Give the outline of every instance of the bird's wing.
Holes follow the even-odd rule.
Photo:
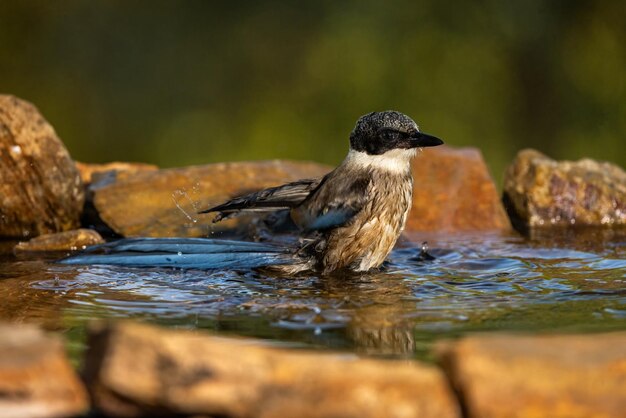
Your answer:
[[[253,193],[237,197],[219,205],[200,212],[201,213],[218,212],[214,222],[236,215],[243,211],[269,211],[292,208],[298,205],[306,199],[309,195],[320,183],[322,179],[305,179],[266,189]]]
[[[292,212],[292,216],[297,217],[293,220],[305,230],[325,230],[344,225],[350,221],[365,205],[370,200],[371,188],[371,178],[366,175],[349,175],[345,173],[333,172],[325,177],[317,189],[297,208]]]

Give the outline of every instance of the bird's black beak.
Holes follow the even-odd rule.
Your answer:
[[[411,146],[415,148],[418,147],[429,147],[436,146],[444,144],[442,140],[434,136],[420,132],[413,133],[410,138]]]

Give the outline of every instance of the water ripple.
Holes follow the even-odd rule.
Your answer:
[[[433,261],[424,261],[420,256],[421,245],[406,244],[394,251],[383,271],[359,275],[323,277],[313,275],[289,279],[266,276],[254,271],[203,271],[167,269],[134,269],[98,266],[80,267],[62,266],[35,260],[0,264],[0,295],[5,302],[0,309],[0,318],[11,320],[31,319],[48,323],[51,328],[82,326],[90,318],[113,317],[133,317],[181,327],[214,329],[219,332],[248,335],[301,345],[343,348],[349,347],[357,351],[401,355],[420,350],[426,340],[471,331],[496,329],[503,330],[605,329],[626,329],[626,248],[613,242],[588,248],[574,245],[568,248],[526,241],[520,238],[481,235],[429,240]]]

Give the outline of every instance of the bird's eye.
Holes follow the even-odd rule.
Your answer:
[[[401,133],[392,129],[385,129],[381,130],[380,135],[384,140],[389,141],[396,141],[401,138]]]

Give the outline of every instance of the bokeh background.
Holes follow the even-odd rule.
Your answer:
[[[586,156],[626,165],[626,2],[569,0],[481,0],[469,2],[428,0],[372,1],[365,0],[269,1],[242,0],[238,1],[4,0],[0,2],[0,92],[14,94],[35,103],[54,126],[75,159],[88,162],[143,161],[166,167],[231,160],[280,158],[307,159],[336,164],[345,156],[348,135],[358,116],[373,110],[397,109],[415,118],[425,132],[436,134],[452,145],[480,147],[498,183],[506,166],[520,148],[534,147],[558,159],[576,159]]]

